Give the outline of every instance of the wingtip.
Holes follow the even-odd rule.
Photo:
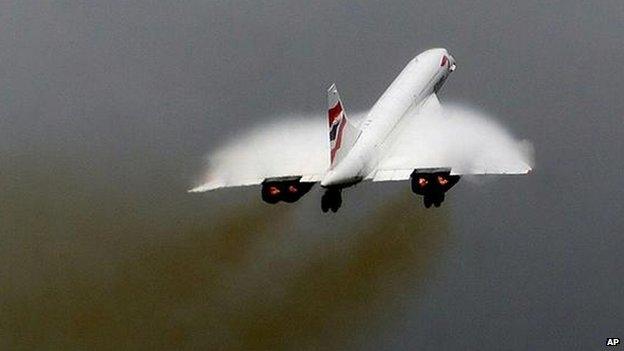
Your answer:
[[[212,189],[212,188],[210,185],[206,184],[200,186],[187,190],[187,193],[199,193],[208,191]]]

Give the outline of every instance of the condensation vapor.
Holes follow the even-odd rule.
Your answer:
[[[203,191],[215,187],[226,186],[232,184],[253,184],[256,179],[270,177],[276,174],[296,174],[313,173],[326,168],[329,164],[329,143],[327,132],[326,117],[319,115],[279,116],[273,120],[254,127],[227,142],[224,146],[210,153],[207,157],[206,172],[192,191]]]
[[[391,152],[416,157],[423,160],[424,165],[446,166],[466,172],[476,169],[483,169],[490,165],[498,165],[505,169],[514,170],[520,167],[533,167],[533,148],[529,141],[518,139],[492,117],[481,111],[465,105],[449,104],[439,111],[426,113],[408,113],[405,120],[389,138],[390,142],[407,137],[411,143],[397,143],[389,145]],[[324,173],[329,164],[329,144],[325,115],[283,116],[254,127],[227,142],[224,146],[207,155],[207,170],[191,191],[205,191],[224,186],[257,183],[259,179],[277,176]],[[366,113],[358,113],[350,116],[356,125]],[[397,169],[401,167],[402,157],[395,157]]]

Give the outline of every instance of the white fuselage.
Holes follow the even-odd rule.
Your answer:
[[[341,188],[355,184],[366,178],[376,167],[383,156],[384,146],[386,141],[408,110],[419,105],[430,95],[438,90],[453,69],[455,64],[453,57],[444,49],[432,49],[424,52],[412,59],[373,106],[360,126],[361,132],[352,148],[342,160],[326,173],[321,182],[321,186]],[[450,62],[442,65],[445,55]]]

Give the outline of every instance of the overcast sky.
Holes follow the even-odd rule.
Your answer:
[[[315,2],[301,1],[103,1],[3,1],[0,5],[0,178],[0,228],[1,278],[10,284],[1,292],[0,335],[7,345],[83,347],[93,340],[124,340],[114,331],[99,339],[97,319],[106,325],[124,324],[105,313],[110,310],[131,311],[130,305],[87,300],[65,329],[34,317],[34,328],[26,323],[33,310],[65,321],[63,311],[49,310],[60,302],[44,298],[52,290],[69,306],[80,290],[86,276],[101,277],[94,283],[104,292],[125,267],[135,273],[132,257],[145,256],[147,242],[165,248],[154,254],[169,258],[167,247],[192,247],[196,237],[178,228],[183,222],[210,238],[222,215],[251,202],[255,212],[275,219],[276,223],[265,223],[260,232],[281,232],[281,236],[258,240],[255,254],[241,247],[239,254],[271,261],[275,250],[297,262],[323,262],[330,272],[334,261],[323,261],[319,253],[291,253],[301,246],[323,245],[346,258],[371,237],[349,229],[361,218],[388,216],[385,193],[409,193],[408,183],[348,189],[339,217],[320,214],[318,191],[313,191],[291,210],[259,204],[257,188],[195,196],[184,193],[200,172],[204,155],[244,129],[286,114],[321,113],[325,108],[325,87],[336,81],[348,110],[367,110],[412,57],[431,47],[445,47],[457,58],[458,68],[442,90],[441,100],[469,103],[491,113],[517,137],[531,140],[536,150],[536,171],[529,177],[511,177],[483,184],[463,181],[448,195],[444,211],[433,215],[420,209],[420,199],[401,203],[400,210],[419,214],[405,223],[431,216],[436,231],[445,233],[434,243],[427,275],[395,275],[408,286],[375,301],[390,314],[373,313],[372,301],[346,297],[329,306],[339,311],[355,304],[364,320],[373,319],[371,331],[356,324],[333,336],[326,318],[319,317],[307,337],[298,339],[273,324],[269,330],[287,347],[322,347],[324,337],[337,337],[334,347],[406,349],[423,348],[596,349],[609,337],[623,337],[624,289],[618,278],[624,275],[622,205],[624,78],[620,65],[624,52],[624,2],[620,1],[474,1],[466,2],[422,1]],[[174,347],[206,346],[216,327],[226,345],[244,329],[186,316]],[[196,301],[189,298],[185,310],[137,320],[154,323],[151,339],[179,321],[170,315],[191,315]],[[198,257],[184,263],[231,275],[230,267]],[[142,261],[158,278],[172,266],[163,261]],[[170,307],[166,296],[146,293],[139,284],[144,300]],[[339,290],[340,284],[319,273],[320,286]],[[354,246],[337,239],[336,233],[351,233]],[[229,229],[240,236],[257,222],[250,220],[250,227]],[[422,255],[408,256],[411,264],[422,264]],[[317,244],[310,244],[304,233],[319,237]],[[166,282],[154,277],[153,287],[166,286]],[[389,232],[410,231],[408,223]],[[252,265],[244,272],[266,272]],[[316,300],[329,298],[322,294],[307,296]],[[352,289],[365,291],[370,281]],[[120,297],[136,293],[121,288]],[[278,274],[272,278],[281,283],[286,277]],[[303,290],[296,281],[287,287]],[[380,276],[395,277],[388,269]],[[35,342],[25,336],[35,332]],[[236,320],[247,320],[244,312]]]

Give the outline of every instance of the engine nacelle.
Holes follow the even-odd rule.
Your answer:
[[[460,180],[460,176],[456,175],[450,175],[450,171],[437,171],[433,172],[420,170],[415,170],[411,175],[411,186],[414,193],[421,195],[433,195],[447,192],[451,188]]]
[[[411,175],[411,187],[413,192],[420,195],[423,195],[423,201],[426,208],[430,208],[433,205],[438,208],[444,200],[445,196],[444,194],[459,181],[460,176],[456,175],[450,176],[450,170],[441,170],[415,170]]]
[[[301,182],[301,177],[280,177],[276,178],[268,178],[263,181],[261,193],[263,201],[272,204],[274,204],[280,201],[284,201],[290,203],[297,201],[313,187],[314,183],[312,182]]]

